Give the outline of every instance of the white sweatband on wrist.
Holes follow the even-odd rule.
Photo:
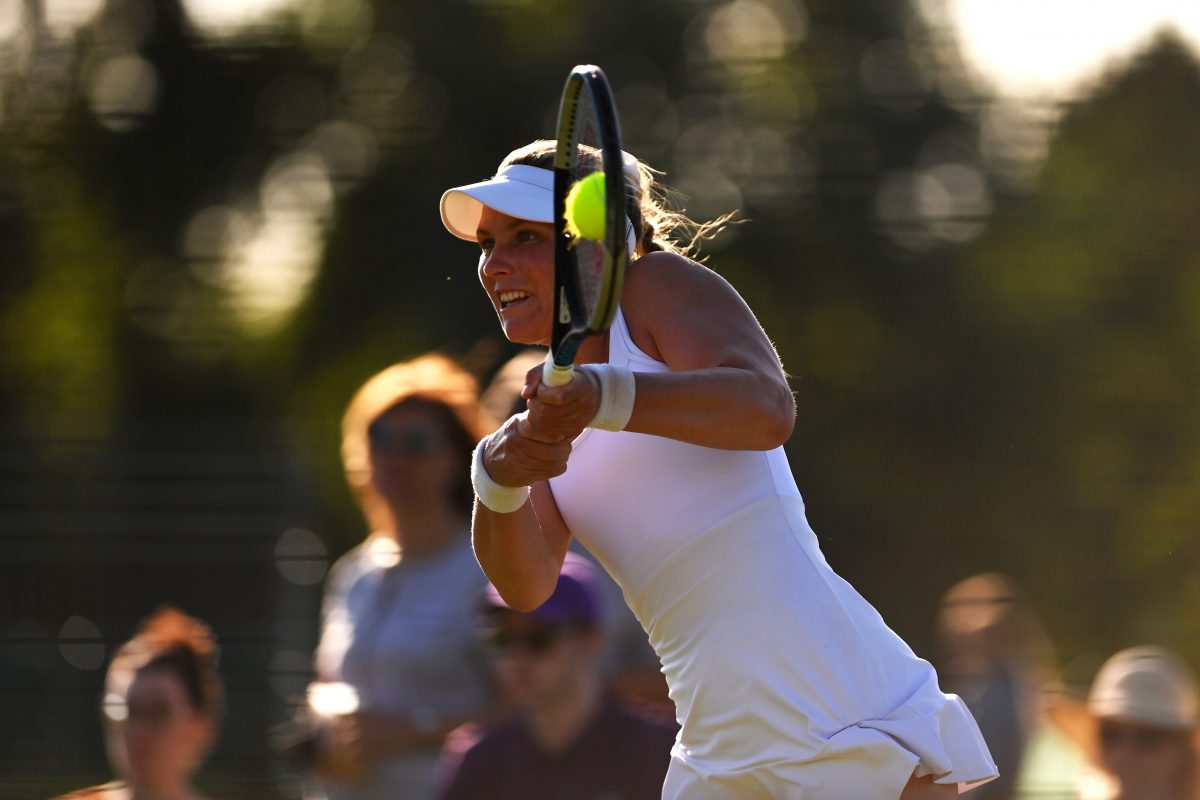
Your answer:
[[[491,436],[480,441],[474,450],[470,472],[471,482],[477,497],[484,506],[497,513],[513,513],[526,503],[530,495],[530,486],[507,487],[496,483],[488,473],[484,464],[484,449]]]
[[[605,363],[588,363],[577,368],[587,372],[598,379],[601,394],[599,407],[588,427],[611,431],[621,431],[627,426],[633,411],[636,388],[634,373],[627,368]]]

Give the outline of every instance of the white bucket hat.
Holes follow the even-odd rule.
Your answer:
[[[1046,711],[1050,721],[1077,745],[1093,764],[1101,764],[1100,727],[1102,720],[1114,720],[1153,729],[1191,732],[1200,746],[1200,700],[1195,676],[1183,661],[1162,647],[1140,646],[1119,651],[1104,663],[1094,679],[1086,700],[1075,699],[1065,693],[1048,693]]]
[[[1195,677],[1185,663],[1173,654],[1159,647],[1143,646],[1121,651],[1105,662],[1094,681],[1087,700],[1088,711],[1095,717],[1116,719],[1155,728],[1184,731],[1195,729],[1200,721],[1200,701]]]

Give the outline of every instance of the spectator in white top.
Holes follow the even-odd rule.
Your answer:
[[[355,701],[321,723],[316,749],[320,779],[310,792],[333,800],[420,799],[432,797],[435,766],[446,732],[471,719],[491,702],[492,690],[486,658],[475,634],[475,601],[487,583],[470,547],[468,460],[475,442],[487,431],[488,420],[478,403],[478,386],[472,377],[451,360],[439,355],[429,355],[385,369],[366,382],[353,398],[344,416],[342,453],[347,479],[357,495],[371,530],[365,541],[338,560],[327,580],[320,641],[315,657],[318,682],[343,686]]]

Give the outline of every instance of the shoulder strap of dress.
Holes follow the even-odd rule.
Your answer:
[[[629,367],[637,371],[655,371],[669,369],[663,362],[648,355],[634,342],[629,326],[619,305],[609,333],[608,355],[610,364]]]
[[[631,353],[637,350],[634,344],[621,308],[619,305],[609,332],[609,342],[608,363],[626,367]]]

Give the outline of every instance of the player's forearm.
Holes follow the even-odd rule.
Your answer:
[[[786,381],[745,369],[729,367],[714,368],[668,373],[636,373],[636,397],[632,415],[625,430],[656,435],[718,449],[767,450],[783,444],[791,435],[795,420],[795,402]]]
[[[472,540],[476,557],[485,573],[507,603],[518,611],[529,611],[541,605],[553,592],[556,585],[560,564],[546,541],[531,503],[527,503],[512,513],[498,513],[486,507],[476,499],[472,526]]]

